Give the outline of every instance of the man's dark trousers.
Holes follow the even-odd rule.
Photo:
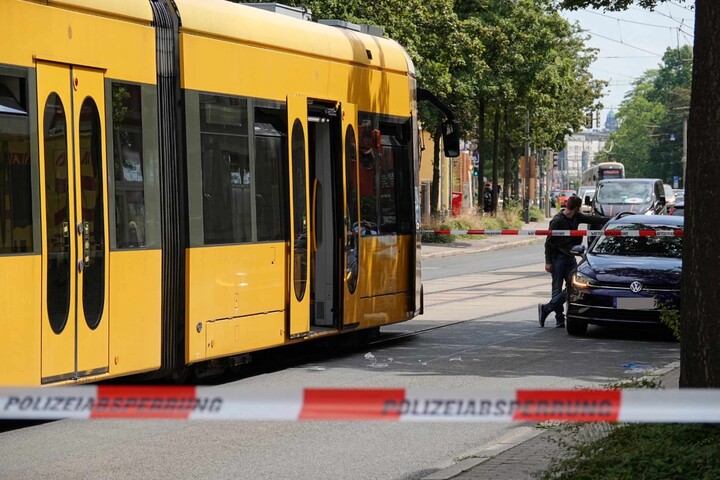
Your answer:
[[[563,281],[566,287],[570,284],[571,278],[571,273],[577,265],[576,259],[561,253],[556,253],[552,260],[552,270],[551,274],[552,280],[552,297],[549,303],[545,304],[542,308],[548,313],[554,311],[557,323],[564,323],[565,319],[564,308],[567,295],[567,288],[563,288]]]

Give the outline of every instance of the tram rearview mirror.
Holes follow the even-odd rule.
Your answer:
[[[459,122],[455,120],[447,120],[443,122],[442,129],[442,134],[444,150],[444,155],[447,157],[458,157],[460,153],[460,131]]]

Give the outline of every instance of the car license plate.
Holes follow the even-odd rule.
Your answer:
[[[650,310],[655,309],[655,298],[641,297],[636,298],[632,297],[616,297],[616,308],[620,309],[633,310]]]

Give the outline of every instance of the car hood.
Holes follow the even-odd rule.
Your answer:
[[[630,212],[638,214],[644,214],[652,209],[652,202],[634,203],[605,203],[597,201],[595,204],[595,208],[599,211],[599,213],[605,216],[612,216],[622,212]]]
[[[672,287],[679,286],[682,272],[682,260],[674,258],[604,255],[588,254],[580,271],[590,268],[593,272],[585,272],[602,284],[628,284],[634,281],[639,281],[649,286],[661,286]]]

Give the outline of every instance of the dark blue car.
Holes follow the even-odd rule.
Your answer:
[[[682,270],[682,237],[674,236],[606,236],[597,238],[585,254],[583,246],[574,247],[573,252],[584,256],[573,275],[568,297],[567,331],[571,335],[584,335],[589,324],[641,325],[660,326],[661,307],[680,309],[680,285]],[[604,229],[619,230],[683,230],[683,217],[666,215],[659,216],[631,215],[611,220]]]

